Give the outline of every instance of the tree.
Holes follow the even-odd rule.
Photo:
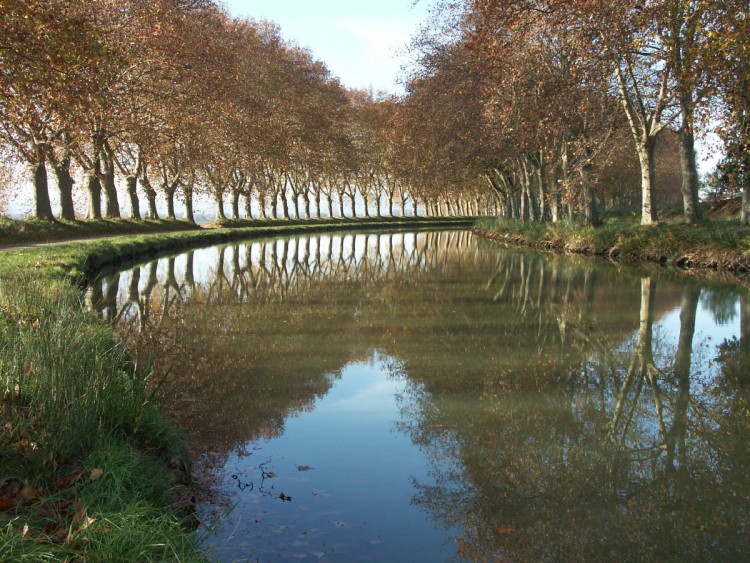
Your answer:
[[[68,145],[71,120],[86,113],[90,106],[90,96],[98,90],[102,66],[112,55],[101,42],[101,37],[93,23],[88,17],[83,5],[66,0],[8,0],[0,11],[0,135],[3,143],[10,147],[28,164],[35,195],[35,217],[53,220],[48,189],[46,164],[50,157],[53,142],[60,138]],[[66,148],[56,163],[64,175],[63,168],[69,165],[69,155]],[[62,193],[66,217],[70,219],[67,193]],[[62,186],[64,192],[68,187],[66,177]]]
[[[728,158],[732,163],[735,171],[730,180],[742,194],[741,224],[750,224],[750,62],[749,46],[750,38],[750,15],[747,4],[741,0],[720,1],[716,0],[708,0],[704,3],[714,16],[708,31],[710,40],[702,45],[705,50],[704,56],[719,94],[717,104],[720,121],[718,132],[724,143]]]

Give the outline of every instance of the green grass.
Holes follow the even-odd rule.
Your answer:
[[[609,217],[598,227],[567,221],[556,223],[536,223],[524,224],[491,218],[480,219],[475,227],[475,232],[487,238],[531,247],[582,254],[599,255],[634,262],[650,262],[685,268],[719,270],[742,274],[750,273],[750,228],[739,225],[736,220],[724,219],[708,220],[699,225],[686,225],[674,219],[665,220],[655,226],[642,227],[634,217]]]
[[[0,245],[11,245],[87,238],[101,236],[110,236],[132,234],[172,232],[177,231],[198,230],[202,227],[183,221],[157,220],[136,221],[128,219],[69,221],[28,220],[18,221],[0,217]]]
[[[85,555],[90,560],[130,560],[134,561],[201,560],[182,524],[185,516],[171,497],[178,474],[168,467],[176,459],[187,459],[182,438],[160,412],[157,405],[150,401],[148,375],[135,369],[122,346],[114,338],[108,327],[83,311],[78,293],[72,285],[34,278],[23,272],[3,276],[0,303],[0,391],[2,395],[2,427],[0,431],[0,481],[21,482],[35,493],[19,497],[8,510],[0,512],[0,560],[57,560]],[[60,489],[54,484],[74,472],[85,476],[93,467],[101,469],[103,477],[92,483],[83,478]]]
[[[291,228],[298,229],[305,226],[313,228],[329,228],[356,225],[388,226],[407,224],[453,223],[464,224],[472,220],[468,218],[416,218],[410,217],[374,218],[345,218],[290,220],[282,219],[252,220],[223,220],[207,225],[201,226],[180,220],[152,220],[136,221],[128,219],[65,221],[28,220],[18,221],[0,217],[0,247],[102,237],[180,232],[202,232],[218,230],[278,228]]]

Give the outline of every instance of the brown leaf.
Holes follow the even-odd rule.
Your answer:
[[[27,483],[14,480],[12,481],[0,481],[0,511],[10,509],[24,502],[38,498],[41,494],[41,490],[31,486]]]
[[[57,492],[71,487],[78,481],[81,476],[81,471],[74,471],[66,477],[60,477],[55,481],[51,487],[52,492]]]
[[[9,509],[15,507],[20,501],[22,497],[21,492],[23,488],[23,483],[19,481],[0,482],[0,511]]]

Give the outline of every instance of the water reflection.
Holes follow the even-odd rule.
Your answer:
[[[284,439],[290,422],[321,408],[332,387],[342,382],[353,365],[377,365],[392,379],[403,382],[398,392],[397,429],[411,440],[428,468],[414,471],[403,493],[439,525],[458,558],[472,560],[737,560],[748,552],[748,374],[750,370],[750,299],[745,291],[670,282],[655,275],[638,277],[587,262],[481,246],[466,233],[328,235],[264,240],[191,252],[138,267],[92,284],[85,297],[91,309],[123,328],[142,362],[154,355],[157,371],[171,370],[161,392],[175,414],[191,431],[197,450],[219,455],[218,465],[227,467],[254,447]],[[398,464],[407,457],[402,452],[382,464]],[[337,455],[335,438],[322,457]],[[415,543],[406,526],[399,541]],[[373,437],[361,450],[382,447]],[[357,446],[348,445],[346,455],[360,456]],[[284,558],[280,551],[263,553],[266,558]]]

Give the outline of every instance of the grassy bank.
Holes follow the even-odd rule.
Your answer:
[[[125,221],[57,225],[35,222],[15,225],[13,237],[0,238],[0,244],[26,244],[56,238],[72,238],[109,237],[61,244],[10,248],[0,252],[0,505],[0,560],[56,560],[137,561],[202,560],[203,556],[195,551],[187,479],[188,458],[182,438],[151,399],[155,384],[143,370],[136,368],[107,325],[83,310],[78,286],[101,268],[180,249],[258,236],[356,228],[384,229],[454,227],[469,226],[468,220],[374,220],[230,223],[211,228],[197,228],[177,222],[158,222],[142,225],[147,234],[107,237],[133,229],[137,224]]]
[[[17,271],[9,274],[5,257],[0,255],[3,270],[0,303],[0,363],[1,367],[0,476],[0,561],[82,558],[89,560],[155,561],[166,560],[199,560],[187,529],[191,511],[177,487],[187,474],[180,470],[187,462],[181,438],[150,400],[148,374],[137,371],[109,330],[82,309],[78,290],[43,264],[20,265],[16,256]]]
[[[740,226],[736,220],[713,219],[696,226],[685,225],[676,220],[668,220],[651,227],[641,227],[636,218],[619,217],[606,219],[603,225],[594,227],[572,222],[523,224],[495,218],[481,218],[474,228],[475,233],[490,240],[534,248],[580,254],[604,256],[621,261],[658,263],[683,269],[702,269],[724,271],[743,276],[750,273],[750,228]]]
[[[0,217],[0,245],[4,246],[37,243],[44,243],[77,239],[84,239],[105,236],[111,236],[135,234],[157,233],[201,230],[199,226],[182,221],[158,220],[132,221],[128,219],[88,221],[62,221],[30,220],[18,221]]]
[[[153,220],[135,221],[128,219],[120,219],[70,222],[64,221],[27,220],[22,221],[0,218],[0,248],[34,244],[119,236],[172,233],[177,232],[203,233],[210,231],[240,229],[290,229],[297,230],[302,227],[330,229],[334,228],[365,227],[370,224],[374,228],[398,225],[409,225],[470,224],[471,219],[467,218],[348,218],[289,220],[280,219],[258,220],[227,220],[207,225],[199,225],[180,220]]]

